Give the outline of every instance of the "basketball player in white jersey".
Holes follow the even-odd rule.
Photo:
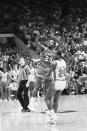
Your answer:
[[[66,86],[66,80],[67,76],[66,67],[66,63],[64,59],[62,59],[61,54],[61,52],[57,52],[57,59],[55,61],[56,63],[55,74],[54,78],[55,76],[55,80],[54,84],[55,82],[55,87],[56,91],[53,102],[53,106],[55,113],[57,112],[58,108],[58,101],[60,96],[62,92]]]

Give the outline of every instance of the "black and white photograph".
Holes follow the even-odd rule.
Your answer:
[[[87,0],[0,0],[0,131],[87,131],[87,67]]]

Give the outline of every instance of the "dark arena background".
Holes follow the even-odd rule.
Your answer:
[[[87,0],[14,0],[16,1],[10,0],[0,0],[0,131],[87,131],[87,71]],[[56,114],[58,118],[56,124],[50,125],[48,123],[48,118],[46,112],[44,113],[38,111],[36,112],[29,112],[25,113],[21,112],[21,106],[17,98],[18,82],[17,84],[18,76],[17,76],[21,65],[18,63],[21,59],[25,60],[26,66],[29,66],[30,72],[34,69],[38,68],[38,64],[40,61],[40,53],[43,51],[42,46],[44,46],[56,52],[60,51],[62,53],[62,57],[65,61],[67,66],[67,73],[68,75],[66,87],[62,92],[61,96],[58,103],[58,110]],[[46,94],[45,86],[42,81],[42,88],[38,91],[39,96],[43,98]],[[7,77],[2,82],[3,74]],[[31,94],[28,90],[29,99]],[[41,35],[38,39],[37,34]],[[39,103],[38,107],[40,106],[41,103]]]

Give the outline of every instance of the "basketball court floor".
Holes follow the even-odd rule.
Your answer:
[[[47,114],[43,113],[37,113],[31,112],[23,113],[20,111],[21,109],[19,102],[16,100],[11,101],[13,102],[5,102],[7,101],[0,102],[0,131],[87,131],[87,95],[73,95],[69,96],[61,96],[59,103],[59,109],[57,115],[58,119],[56,124],[52,125],[49,125],[48,123],[48,119]]]

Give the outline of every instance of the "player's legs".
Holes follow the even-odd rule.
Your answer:
[[[29,85],[30,95],[30,99],[32,96],[32,94],[36,84],[35,82],[31,81]]]
[[[41,82],[42,78],[38,77],[36,77],[36,85],[32,93],[32,97],[36,97],[37,94],[39,89],[42,85]]]
[[[54,124],[56,121],[56,117],[53,107],[53,99],[56,92],[55,88],[53,83],[51,81],[50,83],[48,82],[47,86],[49,86],[47,89],[45,99],[48,109],[48,112],[47,112],[49,116],[50,121],[48,121],[52,124]]]
[[[55,88],[52,82],[53,81],[48,81],[50,80],[46,81],[46,87],[47,85],[46,90],[47,88],[46,93],[45,100],[48,108],[49,110],[53,109],[53,98],[56,92]]]
[[[63,91],[59,90],[55,93],[53,101],[53,108],[56,114],[58,107],[58,102],[62,92]]]
[[[66,86],[66,81],[61,81],[57,80],[59,81],[55,81],[55,86],[56,92],[54,96],[53,103],[53,108],[56,114],[58,107],[58,102],[62,92]]]
[[[37,110],[36,111],[37,104],[37,100],[36,102],[37,98],[38,97],[36,97],[38,93],[39,88],[42,86],[41,82],[42,78],[38,77],[36,77],[36,85],[32,92],[32,96],[30,100],[29,109],[32,111],[36,112]]]

